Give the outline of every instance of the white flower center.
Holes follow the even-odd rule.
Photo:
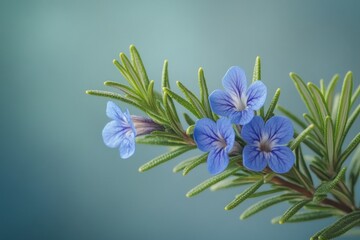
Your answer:
[[[258,147],[260,150],[261,151],[266,153],[270,153],[271,152],[274,145],[274,142],[270,140],[268,135],[266,134],[262,134],[262,136],[260,140],[261,141],[257,143]]]
[[[247,96],[245,96],[244,94],[240,97],[236,95],[237,96],[232,96],[233,101],[235,108],[237,111],[241,111],[245,109],[246,109],[247,105],[246,102],[247,104]]]

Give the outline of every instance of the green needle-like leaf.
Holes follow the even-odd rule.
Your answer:
[[[201,156],[197,156],[190,158],[182,161],[176,165],[173,169],[173,172],[176,173],[183,170],[185,167],[193,161],[200,157]]]
[[[252,175],[248,176],[244,175],[242,175],[236,178],[229,178],[225,179],[220,182],[217,183],[210,187],[211,191],[216,191],[227,188],[240,186],[244,185],[251,184],[259,180],[264,178],[260,175]]]
[[[332,120],[330,116],[327,116],[325,119],[324,137],[327,155],[327,157],[329,164],[331,167],[332,170],[334,166],[333,165],[335,159],[334,158],[334,132],[333,127]]]
[[[254,82],[261,79],[261,60],[259,56],[257,56],[255,62],[253,73],[252,83],[253,82]]]
[[[186,195],[188,197],[192,197],[196,195],[210,187],[216,183],[230,176],[242,168],[238,166],[237,166],[226,169],[224,172],[223,172],[211,178],[206,180],[195,187],[189,191]]]
[[[346,170],[346,168],[343,168],[336,176],[333,180],[325,182],[324,182],[317,188],[314,194],[314,202],[320,202],[331,190],[335,188],[338,183],[343,180]]]
[[[275,93],[268,109],[266,113],[265,118],[264,120],[266,121],[271,117],[276,106],[279,98],[280,96],[280,92],[281,92],[280,88],[278,88]]]
[[[129,87],[119,83],[111,81],[107,81],[103,83],[105,84],[103,85],[113,87],[122,91],[123,93],[134,96],[135,98],[137,95],[138,94]]]
[[[351,102],[351,106],[353,106],[353,105],[357,99],[360,95],[360,85],[359,85],[352,95]]]
[[[307,127],[307,124],[305,123],[299,118],[284,108],[284,107],[277,105],[277,107],[276,108],[286,116],[290,118],[293,121],[299,125],[300,127],[305,128]]]
[[[335,150],[338,151],[341,147],[344,138],[343,134],[346,126],[349,113],[350,109],[351,97],[353,82],[352,77],[352,73],[348,72],[345,77],[340,97],[339,107],[338,109],[337,116],[335,124]]]
[[[208,118],[212,118],[212,113],[209,102],[208,98],[209,96],[208,90],[206,82],[204,75],[204,72],[202,68],[199,68],[198,75],[198,79],[199,83],[200,91],[201,102],[203,106],[205,111]]]
[[[330,111],[328,110],[327,105],[325,101],[324,97],[321,92],[321,91],[317,86],[312,83],[308,83],[308,88],[311,93],[312,94],[314,103],[318,111],[318,113],[323,122],[326,116],[330,115]]]
[[[181,82],[177,81],[177,85],[181,91],[182,91],[193,107],[200,117],[200,118],[205,117],[206,117],[206,113],[201,103],[197,97],[188,89],[184,86]]]
[[[236,196],[236,198],[227,205],[225,206],[225,210],[230,210],[234,208],[239,205],[239,204],[245,200],[254,193],[255,193],[257,189],[258,189],[264,184],[264,180],[262,179],[260,179],[251,186],[244,191],[240,194]]]
[[[305,138],[311,131],[314,127],[314,125],[312,124],[310,125],[299,134],[297,136],[290,144],[289,146],[291,150],[292,150],[296,149]]]
[[[303,81],[299,76],[294,73],[290,73],[290,76],[291,78],[294,82],[295,86],[297,89],[303,101],[307,107],[314,119],[317,124],[321,125],[321,121],[316,107],[313,101],[310,93],[307,87]]]
[[[187,175],[191,170],[203,163],[205,163],[208,156],[208,153],[202,155],[201,156],[196,159],[195,159],[190,163],[183,169],[183,176]]]
[[[140,79],[139,75],[136,72],[134,68],[127,57],[124,53],[120,53],[120,58],[132,82],[134,82],[134,83],[139,90],[142,95],[143,99],[147,99],[146,90],[146,88],[144,84]]]
[[[172,146],[187,145],[187,143],[181,139],[180,141],[178,138],[172,138],[157,136],[147,135],[145,136],[136,138],[136,142],[140,144],[162,145],[165,146]]]
[[[140,56],[135,46],[133,45],[130,46],[130,51],[132,63],[145,87],[146,88],[148,87],[149,81],[146,71]]]
[[[169,152],[159,156],[146,163],[139,168],[139,172],[144,172],[156,166],[166,162],[188,151],[192,149],[193,149],[193,147],[185,146],[183,147],[179,147]]]
[[[240,219],[244,220],[245,219],[265,209],[278,203],[292,199],[295,199],[299,197],[299,194],[284,194],[282,195],[274,196],[260,201],[252,205],[248,208],[241,214]]]
[[[325,99],[329,110],[331,110],[333,107],[334,91],[337,83],[339,79],[339,75],[334,75],[330,82],[325,95]]]
[[[201,116],[199,112],[195,109],[195,107],[186,100],[174,92],[167,88],[163,88],[163,91],[167,93],[170,97],[174,99],[180,104],[194,114],[195,117],[200,118],[201,118]]]
[[[119,100],[126,103],[130,104],[144,111],[145,111],[145,108],[139,103],[135,101],[130,100],[130,99],[123,96],[119,94],[105,91],[95,90],[88,90],[87,89],[86,94],[98,96],[105,97],[117,100]]]
[[[311,239],[330,239],[334,238],[343,234],[352,228],[360,224],[360,211],[354,211],[344,216],[331,225],[325,228],[319,232],[314,235]]]
[[[360,173],[360,146],[358,146],[349,165],[350,172],[349,177],[350,187],[352,190],[351,192],[355,193],[354,192],[355,186],[358,180]]]
[[[296,203],[286,210],[284,214],[280,217],[279,222],[279,224],[283,224],[284,223],[294,215],[304,206],[312,200],[306,199],[306,200],[302,200]]]
[[[360,139],[360,131],[353,139],[348,146],[344,151],[341,156],[337,166],[338,168],[342,166],[342,165],[350,154],[355,150],[358,145],[359,147]]]
[[[348,136],[347,135],[353,124],[358,118],[358,117],[360,113],[360,104],[359,104],[349,117],[345,128],[344,135],[344,136]]]
[[[288,223],[296,223],[300,222],[311,221],[336,216],[336,213],[334,212],[327,212],[316,211],[312,212],[308,212],[298,213],[294,215],[289,219],[285,222]],[[281,217],[275,217],[277,218],[273,218],[271,221],[273,224],[278,223]]]
[[[189,126],[196,124],[195,123],[195,121],[186,113],[183,114],[183,115],[186,122]]]

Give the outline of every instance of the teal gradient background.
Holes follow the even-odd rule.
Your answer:
[[[338,73],[343,77],[348,70],[354,71],[355,85],[359,84],[360,64],[360,1],[118,1],[1,1],[0,8],[1,143],[0,172],[0,239],[127,239],[204,239],[208,240],[247,239],[306,239],[334,219],[292,225],[271,225],[271,218],[280,215],[287,207],[286,203],[272,208],[245,221],[239,221],[239,215],[252,201],[247,202],[233,211],[224,211],[223,207],[241,190],[235,189],[213,193],[209,191],[190,199],[184,196],[188,190],[210,176],[204,168],[199,168],[185,177],[172,173],[172,167],[182,159],[178,159],[140,175],[137,170],[140,165],[167,150],[161,147],[137,146],[136,154],[128,160],[120,160],[117,149],[108,149],[102,142],[101,131],[108,120],[105,114],[106,99],[85,95],[85,89],[107,89],[101,84],[106,80],[125,81],[111,62],[122,51],[128,53],[129,44],[135,44],[140,52],[150,77],[156,80],[156,87],[160,87],[161,70],[164,59],[168,59],[171,82],[181,81],[192,90],[197,90],[197,68],[203,66],[210,91],[221,87],[221,77],[231,65],[242,66],[250,80],[256,55],[262,56],[262,76],[270,97],[279,86],[283,91],[279,102],[300,116],[306,111],[288,75],[292,70],[308,81],[316,81],[324,77],[326,84],[334,73]],[[132,113],[141,114],[138,110],[128,107]],[[343,237],[350,240],[357,237]]]

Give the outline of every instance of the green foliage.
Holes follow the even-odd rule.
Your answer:
[[[360,175],[360,136],[359,129],[353,127],[360,114],[360,104],[356,105],[360,94],[360,86],[354,86],[352,73],[348,72],[345,76],[340,94],[335,91],[340,78],[338,74],[334,76],[326,87],[324,80],[320,80],[319,86],[313,83],[305,83],[298,74],[290,73],[290,77],[307,109],[302,119],[285,108],[278,105],[281,90],[277,88],[267,110],[261,107],[257,114],[266,121],[272,117],[275,109],[289,118],[301,129],[294,134],[294,138],[288,145],[295,155],[296,161],[293,168],[287,174],[274,174],[267,168],[261,172],[251,172],[242,165],[241,151],[231,155],[229,167],[221,173],[207,179],[189,191],[185,196],[192,197],[209,188],[213,191],[230,188],[237,188],[248,185],[246,189],[236,196],[224,209],[228,210],[233,209],[248,198],[256,198],[270,196],[255,203],[245,210],[239,218],[245,219],[283,201],[291,204],[282,216],[274,218],[272,223],[293,223],[335,217],[337,221],[315,234],[312,239],[330,239],[341,235],[350,229],[360,225],[360,211],[355,198],[356,185]],[[161,125],[165,128],[135,139],[137,143],[166,146],[171,147],[168,151],[141,166],[138,171],[143,172],[169,161],[197,147],[192,136],[196,120],[206,117],[215,120],[219,117],[212,112],[208,99],[209,95],[203,68],[199,68],[198,74],[199,94],[195,93],[177,80],[177,90],[171,89],[168,61],[164,61],[161,80],[161,88],[157,89],[156,81],[149,78],[141,58],[135,46],[130,45],[130,59],[122,52],[119,56],[120,60],[113,60],[114,64],[125,80],[125,84],[107,80],[104,86],[112,88],[115,92],[96,90],[87,90],[86,94],[110,98],[134,106],[142,111],[155,122]],[[208,152],[182,161],[173,168],[173,172],[181,172],[184,176],[207,161]],[[252,79],[253,83],[261,79],[261,59],[256,57]],[[246,144],[239,134],[241,127],[235,126],[237,145],[242,147]],[[303,153],[304,146],[311,154],[311,158],[306,161]],[[348,171],[348,177],[344,176],[347,169],[343,166],[352,155]],[[179,104],[187,111],[179,116],[177,109]],[[257,191],[264,185],[271,186],[263,190]],[[350,143],[344,144],[348,138]],[[353,132],[357,133],[351,138]]]

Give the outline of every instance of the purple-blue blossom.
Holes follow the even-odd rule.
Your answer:
[[[275,116],[271,118],[265,123],[261,117],[255,116],[248,124],[244,125],[241,131],[241,136],[247,143],[243,150],[243,165],[247,168],[254,171],[261,171],[268,165],[273,172],[278,173],[286,173],[291,169],[296,158],[290,148],[285,145],[293,138],[294,131],[292,124],[288,118],[280,116]]]
[[[214,113],[230,118],[231,122],[235,124],[246,125],[254,116],[254,111],[260,109],[263,105],[265,101],[267,93],[267,88],[261,81],[257,81],[251,84],[247,90],[247,82],[245,73],[241,68],[234,66],[229,68],[222,80],[222,83],[225,90],[216,90],[211,93],[209,97],[210,106]]]
[[[234,130],[231,123],[229,119],[225,118],[220,118],[216,123],[212,120],[208,118],[204,118],[197,121],[195,125],[194,132],[194,139],[197,145],[200,150],[205,152],[209,152],[207,160],[208,171],[212,174],[216,174],[221,172],[227,168],[229,162],[229,158],[228,154],[232,149],[234,145],[235,135]]]
[[[163,130],[163,127],[154,122],[150,119],[139,116],[130,115],[129,111],[123,112],[121,110],[116,104],[111,101],[107,102],[106,115],[113,120],[107,123],[102,132],[103,140],[106,146],[113,148],[119,148],[120,157],[124,159],[128,158],[134,154],[135,150],[135,137],[138,136],[150,133],[156,130]]]

